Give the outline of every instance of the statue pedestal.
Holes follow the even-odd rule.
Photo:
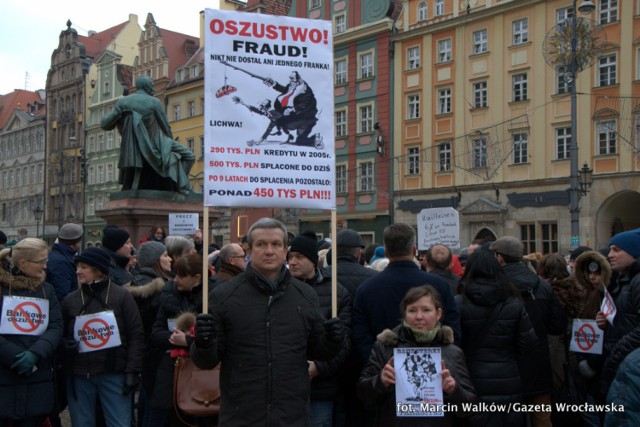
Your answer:
[[[169,214],[178,213],[199,213],[199,226],[202,230],[204,206],[202,194],[193,193],[186,196],[177,193],[151,190],[127,190],[111,193],[111,199],[104,209],[96,211],[96,215],[104,219],[108,225],[115,225],[130,232],[132,244],[138,249],[140,239],[148,236],[151,226],[162,226],[169,233],[168,224]],[[224,211],[209,207],[209,224],[223,216]]]

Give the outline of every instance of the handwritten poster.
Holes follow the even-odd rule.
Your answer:
[[[204,204],[208,206],[289,207],[335,209],[335,166],[332,29],[330,21],[207,9],[205,13],[205,151]]]
[[[445,208],[439,208],[423,209],[417,217],[418,247],[419,250],[426,250],[435,244],[443,244],[453,249],[460,247],[459,226],[459,214],[454,208],[449,207]]]

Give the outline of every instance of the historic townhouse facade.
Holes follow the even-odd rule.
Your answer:
[[[459,212],[462,245],[477,237],[517,236],[525,242],[528,251],[567,252],[571,245],[569,194],[571,123],[570,80],[563,69],[554,69],[547,65],[543,49],[552,29],[574,15],[570,1],[410,0],[405,2],[394,41],[397,60],[394,65],[394,153],[395,220],[416,224],[418,213],[424,208],[453,207]],[[615,232],[640,226],[640,217],[634,209],[640,202],[639,146],[640,112],[640,26],[638,1],[618,2],[596,1],[597,9],[588,17],[596,22],[594,33],[606,37],[602,51],[593,60],[593,66],[577,74],[577,136],[579,165],[593,169],[591,188],[579,201],[580,243],[596,247],[606,246],[609,238]]]

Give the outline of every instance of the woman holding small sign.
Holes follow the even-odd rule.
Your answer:
[[[62,310],[64,322],[67,378],[67,396],[72,424],[76,426],[90,427],[96,424],[95,416],[96,402],[100,398],[107,426],[131,427],[133,394],[138,384],[138,374],[142,368],[145,341],[143,327],[138,308],[131,293],[125,288],[112,283],[109,278],[111,258],[108,252],[98,247],[90,247],[75,257],[79,289],[67,295],[62,304]]]
[[[38,426],[54,408],[55,397],[52,358],[62,336],[62,317],[54,289],[50,284],[45,282],[45,273],[48,256],[48,247],[43,240],[32,238],[25,238],[10,249],[0,251],[0,294],[2,298],[2,310],[0,316],[0,426],[12,425],[17,427]]]
[[[463,410],[460,404],[477,401],[477,397],[468,372],[462,350],[453,344],[453,331],[447,326],[441,325],[442,307],[439,294],[433,286],[426,285],[410,289],[401,302],[403,322],[392,330],[387,329],[381,333],[361,374],[357,387],[359,397],[365,402],[375,404],[377,408],[376,426],[453,426],[456,412]],[[428,390],[437,390],[432,396]]]

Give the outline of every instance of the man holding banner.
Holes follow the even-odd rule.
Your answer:
[[[640,346],[640,319],[637,315],[640,311],[640,264],[637,259],[640,255],[640,228],[619,233],[612,237],[609,243],[610,252],[608,256],[612,269],[618,272],[619,276],[616,282],[611,284],[610,292],[615,304],[616,314],[612,324],[608,325],[606,329],[604,350],[605,362],[603,370],[602,387],[602,392],[605,397],[620,364],[628,354]],[[606,315],[601,311],[597,314],[600,320]]]

